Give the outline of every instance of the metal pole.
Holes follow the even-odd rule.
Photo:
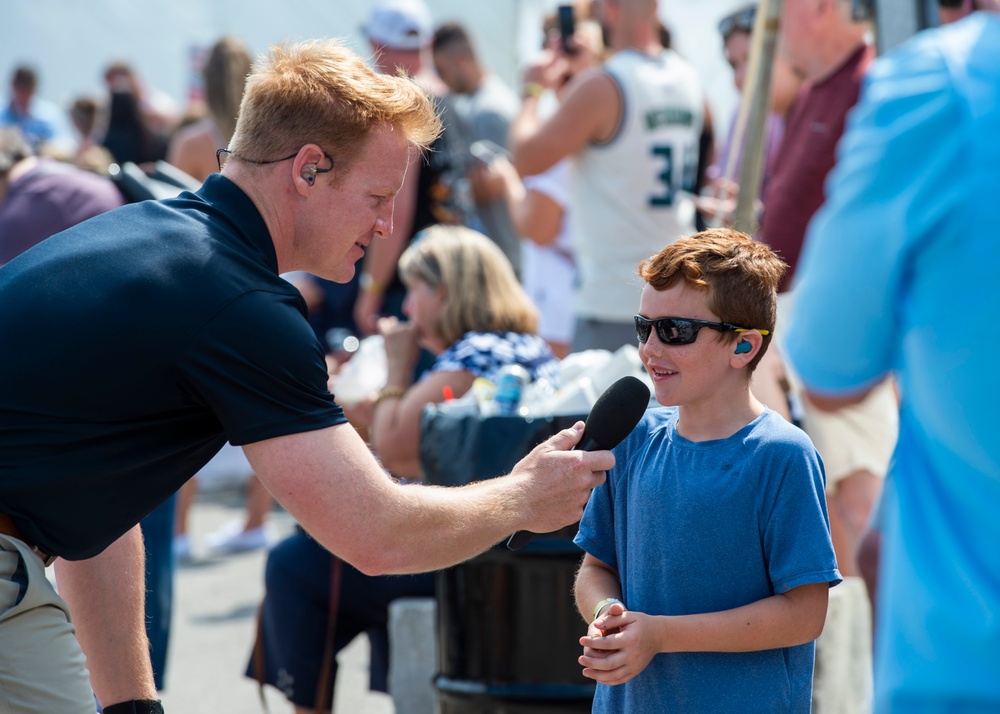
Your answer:
[[[756,205],[760,192],[762,177],[765,132],[770,112],[771,81],[774,58],[781,24],[783,0],[760,0],[753,32],[748,80],[743,97],[744,108],[749,102],[749,109],[746,133],[742,140],[744,148],[733,227],[754,236],[758,228]],[[734,139],[734,146],[738,148],[740,139],[738,132]]]

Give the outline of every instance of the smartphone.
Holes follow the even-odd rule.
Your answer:
[[[469,148],[472,155],[482,163],[488,165],[495,159],[501,156],[510,159],[510,154],[507,150],[493,142],[483,139],[472,143]]]
[[[566,4],[558,6],[558,18],[561,46],[563,51],[567,54],[574,54],[577,48],[573,42],[572,37],[575,31],[575,25],[574,6]]]

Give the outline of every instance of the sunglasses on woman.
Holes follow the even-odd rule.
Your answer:
[[[640,343],[645,343],[649,338],[652,330],[655,329],[657,336],[662,343],[669,345],[681,345],[694,343],[700,329],[706,327],[721,332],[735,332],[740,333],[750,331],[755,328],[744,328],[729,323],[713,322],[696,319],[670,317],[650,319],[637,315],[634,318],[637,337]],[[769,335],[769,330],[757,329],[763,335]]]
[[[723,39],[728,39],[731,34],[736,31],[740,31],[748,33],[752,33],[754,25],[757,7],[755,4],[744,8],[722,19],[719,23],[718,27]]]

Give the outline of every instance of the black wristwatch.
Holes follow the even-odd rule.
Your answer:
[[[103,708],[103,714],[164,714],[164,710],[160,700],[131,700],[124,702],[118,703]]]

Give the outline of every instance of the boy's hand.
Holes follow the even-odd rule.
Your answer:
[[[583,675],[604,684],[613,685],[627,682],[641,672],[658,652],[653,620],[649,615],[625,610],[624,606],[614,602],[605,614],[589,625],[587,636],[580,638],[580,642],[585,652],[577,661],[584,666]]]

